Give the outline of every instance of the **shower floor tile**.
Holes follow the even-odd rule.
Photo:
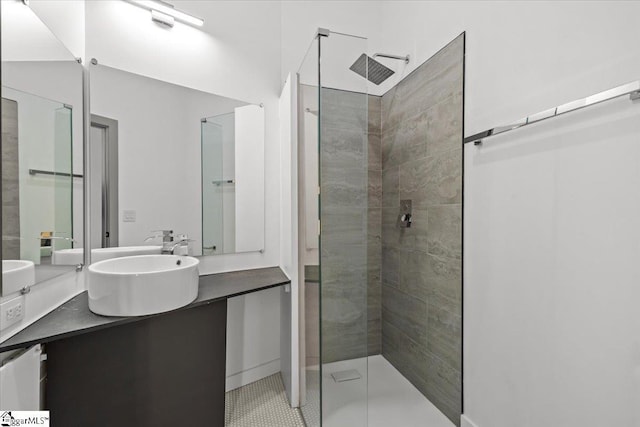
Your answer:
[[[386,360],[380,355],[368,357],[368,368],[366,358],[332,363],[323,366],[323,386],[324,408],[323,427],[387,427],[391,426],[406,427],[454,427],[453,423],[443,414]],[[339,383],[332,380],[331,372],[355,369],[362,374],[362,379]],[[364,418],[367,413],[368,424]]]
[[[449,420],[384,358],[380,354],[372,357],[331,363],[323,367],[324,402],[325,408],[323,427],[454,427],[453,423]],[[280,374],[276,374],[226,393],[225,406],[225,427],[305,427],[300,411],[289,406]],[[355,369],[362,375],[361,379],[342,382],[334,382],[330,373]],[[317,425],[317,420],[310,420],[313,425]]]
[[[305,427],[302,417],[298,409],[290,407],[281,378],[278,373],[226,393],[225,398],[225,427]]]

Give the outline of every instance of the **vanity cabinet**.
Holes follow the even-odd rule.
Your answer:
[[[225,300],[185,310],[177,311],[112,328],[53,342],[47,345],[48,365],[45,404],[57,426],[105,426],[130,425],[141,426],[181,425],[187,420],[190,425],[224,426],[226,328],[227,304]]]
[[[39,344],[46,344],[47,362],[47,377],[44,408],[50,411],[52,425],[67,427],[83,426],[100,427],[123,426],[149,427],[179,425],[224,427],[226,362],[227,304],[228,298],[290,284],[288,277],[277,267],[265,268],[200,276],[198,298],[192,304],[177,310],[144,317],[108,317],[96,315],[89,310],[87,292],[80,293],[25,329],[0,344],[0,353]]]

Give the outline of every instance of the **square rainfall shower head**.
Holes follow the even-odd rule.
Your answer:
[[[379,85],[393,74],[395,72],[379,62],[363,53],[354,63],[350,68],[351,70],[375,84]],[[366,71],[368,67],[368,74]]]

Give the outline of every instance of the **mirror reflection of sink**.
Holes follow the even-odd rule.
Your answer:
[[[108,316],[138,316],[159,313],[179,308],[189,304],[197,298],[199,282],[198,259],[188,256],[166,255],[143,255],[110,259],[92,264],[88,268],[88,285],[89,307],[93,313]]]
[[[7,295],[11,293],[16,292],[25,287],[32,286],[35,282],[35,270],[33,261],[23,260],[2,260],[2,287],[3,295]]]
[[[92,262],[97,262],[113,258],[129,256],[161,254],[162,246],[124,246],[122,247],[98,248],[92,250]],[[65,249],[54,251],[52,255],[52,264],[59,265],[75,265],[84,263],[84,248],[75,248],[73,249]]]

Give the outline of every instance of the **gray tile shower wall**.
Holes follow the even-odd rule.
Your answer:
[[[2,98],[2,134],[1,138],[2,156],[2,235],[10,237],[2,242],[2,254],[4,259],[20,259],[20,218],[19,211],[20,207],[19,186],[19,155],[18,132],[18,105],[16,101]]]
[[[381,353],[381,274],[382,172],[381,149],[381,98],[360,93],[324,88],[321,97],[321,142],[320,146],[321,188],[321,206],[322,316],[322,357],[323,363],[356,358]]]
[[[381,98],[381,139],[382,193],[381,202],[382,354],[434,404],[454,422],[459,425],[461,409],[461,269],[462,145],[464,36],[461,35],[423,64]],[[399,228],[400,200],[412,199],[413,221],[411,228]]]

